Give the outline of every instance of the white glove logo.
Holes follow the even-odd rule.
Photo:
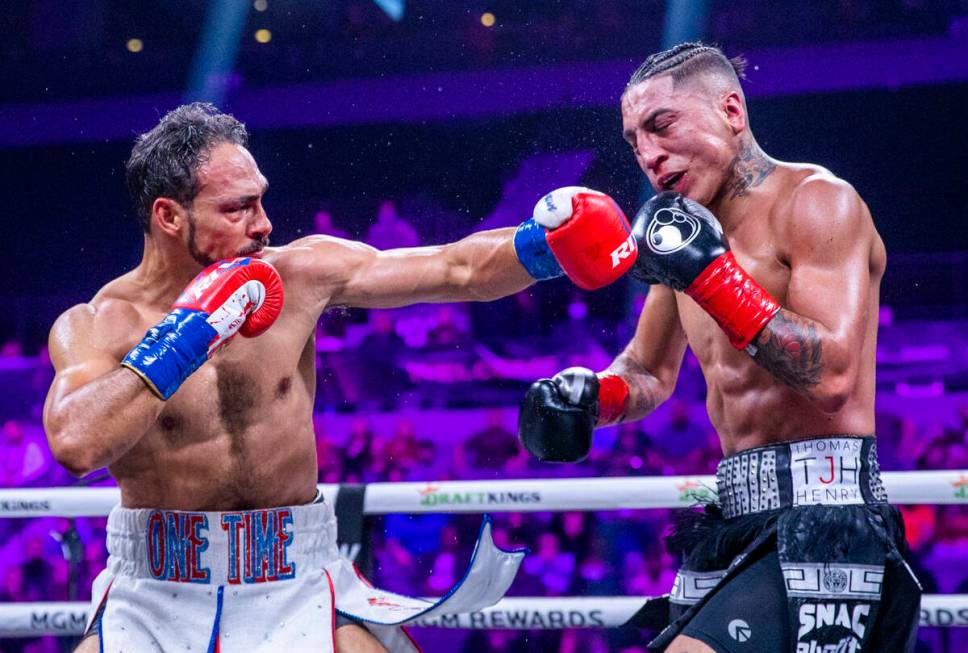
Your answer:
[[[637,246],[634,235],[630,235],[618,248],[611,252],[611,267],[613,269],[619,266],[621,260],[625,259],[637,252]]]
[[[661,208],[654,215],[649,224],[645,240],[649,249],[657,255],[667,255],[677,252],[691,243],[700,232],[700,224],[696,218],[682,211],[672,208]]]
[[[572,217],[574,208],[573,203],[574,196],[581,194],[602,195],[604,194],[584,187],[570,186],[556,189],[542,198],[535,206],[532,215],[535,221],[540,225],[550,230],[557,229]]]

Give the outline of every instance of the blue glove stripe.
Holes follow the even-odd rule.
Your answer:
[[[208,314],[202,311],[180,308],[169,313],[163,321],[148,331],[144,339],[125,356],[121,366],[128,367],[141,376],[151,390],[167,401],[188,376],[208,359],[208,345],[217,334],[216,330],[207,323]]]
[[[518,259],[529,274],[538,281],[562,276],[563,272],[547,243],[545,228],[537,223],[531,218],[520,225],[514,235],[514,245]]]

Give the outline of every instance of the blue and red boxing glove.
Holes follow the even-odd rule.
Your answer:
[[[171,311],[160,323],[148,330],[143,340],[126,355],[121,364],[138,374],[153,393],[165,400],[171,397],[184,381],[219,349],[223,347],[238,333],[245,337],[256,337],[271,326],[281,312],[284,298],[281,277],[272,265],[259,259],[238,258],[215,263],[199,273],[174,303]]]
[[[602,193],[582,187],[562,187],[543,197],[535,207],[532,218],[523,223],[515,234],[514,243],[518,259],[532,277],[538,280],[550,279],[565,274],[579,287],[588,290],[598,289],[615,281],[630,269],[636,259],[636,243],[625,215],[612,198]]]
[[[631,275],[651,284],[660,283],[692,297],[719,325],[736,349],[756,352],[749,346],[780,308],[780,304],[737,263],[724,237],[720,223],[704,206],[680,194],[666,191],[653,196],[639,211],[633,229],[640,249]]]

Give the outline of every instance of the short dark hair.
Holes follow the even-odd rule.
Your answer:
[[[685,79],[697,74],[711,72],[735,78],[737,85],[740,79],[745,79],[746,59],[741,56],[727,58],[720,48],[699,42],[684,42],[666,50],[651,55],[635,70],[626,86],[626,90],[650,78],[669,72],[676,84]]]
[[[196,102],[180,106],[166,114],[156,126],[136,139],[130,157],[126,163],[126,182],[138,220],[146,234],[150,232],[150,216],[154,200],[160,197],[171,198],[183,205],[189,204],[199,192],[198,170],[214,147],[224,142],[247,146],[248,135],[244,125],[232,116],[224,113],[210,103]]]

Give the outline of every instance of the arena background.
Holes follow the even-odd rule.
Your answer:
[[[747,88],[753,131],[766,152],[783,160],[818,162],[852,183],[866,200],[889,252],[878,351],[878,431],[884,470],[968,468],[968,147],[968,3],[963,0],[677,1],[474,2],[299,0],[133,2],[37,0],[0,7],[0,154],[4,283],[0,285],[0,488],[75,484],[50,458],[38,417],[51,373],[44,342],[54,317],[139,261],[142,239],[123,189],[123,166],[134,135],[185,99],[208,98],[250,125],[252,151],[272,186],[266,201],[276,243],[325,230],[385,247],[453,240],[476,229],[520,223],[541,194],[558,186],[580,183],[612,194],[630,215],[649,192],[621,135],[617,101],[626,78],[645,56],[664,45],[700,36],[750,60]],[[602,432],[589,462],[544,468],[520,454],[514,437],[517,403],[529,381],[573,363],[601,369],[627,343],[645,289],[625,280],[596,293],[583,293],[558,280],[493,304],[329,313],[320,321],[317,420],[321,482],[708,474],[719,454],[703,408],[703,380],[689,354],[675,398],[643,423]],[[675,562],[660,549],[669,510],[497,515],[496,537],[534,550],[512,591],[520,596],[653,595],[668,591]],[[103,519],[0,520],[0,602],[83,599],[104,560]],[[447,588],[466,560],[480,517],[392,515],[368,523],[374,577],[389,589],[430,596]],[[918,571],[927,592],[968,592],[968,515],[963,504],[904,508]],[[641,651],[644,637],[635,631],[472,632],[419,629],[416,635],[427,651]],[[919,651],[963,651],[968,641],[961,629],[924,628]],[[0,639],[1,652],[67,650],[69,638]],[[60,542],[77,534],[81,544],[67,563]]]

